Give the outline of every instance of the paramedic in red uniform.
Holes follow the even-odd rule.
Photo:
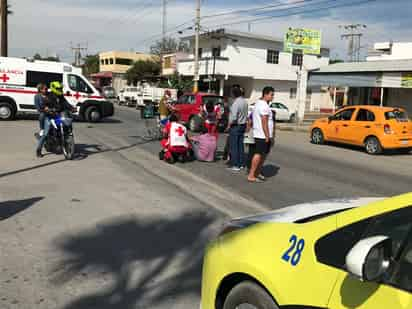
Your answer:
[[[176,155],[178,157],[181,156],[187,159],[190,148],[190,144],[187,137],[187,131],[186,127],[178,122],[178,117],[176,114],[172,114],[167,125],[165,126],[164,131],[164,138],[161,142],[164,154],[164,160],[173,162]]]

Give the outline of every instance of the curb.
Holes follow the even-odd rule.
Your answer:
[[[310,129],[310,127],[308,126],[286,126],[278,125],[277,124],[276,129],[280,131],[298,132],[303,132],[308,133]]]

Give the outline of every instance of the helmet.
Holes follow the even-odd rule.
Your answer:
[[[50,83],[50,91],[55,94],[55,95],[60,96],[63,94],[63,88],[62,84],[58,81],[54,81]]]

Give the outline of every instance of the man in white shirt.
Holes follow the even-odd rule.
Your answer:
[[[248,182],[261,182],[264,178],[261,174],[261,170],[267,155],[269,154],[270,150],[274,143],[275,131],[275,127],[273,115],[268,103],[273,102],[274,95],[274,91],[273,87],[265,87],[262,94],[262,98],[255,103],[253,114],[253,135],[255,139],[255,153],[252,160],[250,171],[248,178]]]

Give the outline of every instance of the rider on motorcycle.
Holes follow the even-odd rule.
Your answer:
[[[58,114],[68,111],[74,112],[75,110],[67,101],[64,97],[63,92],[63,86],[59,81],[55,81],[51,83],[49,88],[50,92],[48,96],[47,105],[46,103],[42,110],[46,115],[46,119],[44,123],[44,134],[40,137],[36,151],[37,157],[42,157],[41,151],[46,140],[50,129],[50,118]]]

